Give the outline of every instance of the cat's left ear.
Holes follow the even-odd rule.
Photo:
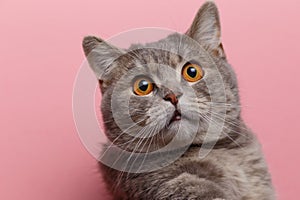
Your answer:
[[[92,36],[88,36],[83,39],[83,40],[82,44],[84,52],[86,56],[90,66],[99,80],[100,82],[105,84],[109,82],[113,76],[113,72],[115,72],[118,67],[115,62],[115,60],[125,53],[124,50],[118,48],[97,37]]]
[[[221,41],[221,30],[219,14],[218,9],[215,3],[211,1],[208,1],[202,6],[196,15],[196,16],[191,26],[188,30],[186,34],[195,40],[201,45],[208,51],[214,55],[218,57],[221,57],[226,58],[225,54]]]

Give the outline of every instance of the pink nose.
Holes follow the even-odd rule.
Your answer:
[[[174,93],[171,93],[167,94],[164,98],[164,100],[169,101],[174,105],[176,105],[178,102],[178,100],[175,94]]]

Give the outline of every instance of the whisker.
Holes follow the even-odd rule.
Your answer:
[[[143,137],[144,138],[140,138],[138,142],[131,153],[130,154],[130,155],[127,159],[126,165],[124,169],[126,169],[128,165],[130,160],[135,153],[141,145],[146,138],[147,140],[148,142],[149,137],[145,138]],[[135,162],[138,157],[139,156],[137,156],[134,161],[133,161],[129,170],[130,171],[133,166]],[[148,130],[147,133],[145,130],[143,134],[144,135],[148,134]],[[152,130],[152,129],[153,128],[149,129]],[[144,144],[145,146],[145,143]],[[128,176],[127,177],[128,179]]]
[[[249,136],[242,134],[241,133],[236,131],[229,128],[224,124],[223,124],[222,128],[224,128],[235,133],[248,139],[251,139]],[[217,122],[210,118],[206,115],[202,115],[207,121],[209,123],[211,122],[215,124],[215,125],[219,125]],[[222,131],[222,134],[223,132],[226,136],[230,137],[226,132]],[[224,122],[225,124],[225,121]]]
[[[235,121],[239,120],[237,121],[242,122],[241,120],[236,119],[232,119],[228,118],[228,115],[223,116],[222,114],[209,110],[208,112],[213,116],[218,118],[219,119],[223,119],[224,117],[225,122],[235,127],[240,128],[244,130],[247,130],[248,132],[248,129],[244,127],[241,127],[241,124],[238,123],[233,120],[237,120]],[[231,121],[228,120],[230,119]]]
[[[142,166],[144,162],[150,147],[154,137],[156,136],[154,135],[152,136],[151,137],[150,144],[149,144],[146,152],[145,152],[143,160],[140,166],[137,171],[139,171]],[[156,127],[158,126],[153,126],[149,132],[150,132],[150,136],[151,135],[156,131]],[[139,156],[137,156],[134,161],[133,161],[131,166],[129,170],[130,171],[135,163],[138,157]],[[148,142],[148,141],[150,137],[148,137],[146,141],[144,143],[141,149],[143,149]]]
[[[126,133],[127,129],[128,131],[129,129],[135,127],[133,126],[138,126],[136,125],[144,120],[143,118],[142,120],[141,120],[138,122],[129,127],[123,131],[121,131],[123,132],[119,134],[111,143],[106,149],[103,153],[101,157],[100,158],[101,160],[106,153],[109,148],[111,148],[111,147],[122,135]]]
[[[113,166],[116,164],[123,155],[126,151],[127,152],[125,149],[123,149],[118,157],[114,162],[112,165]],[[134,149],[130,154],[129,159],[128,157],[126,165],[124,169],[125,170],[131,157],[136,150],[136,146]],[[142,132],[143,135],[147,133],[148,132],[144,131],[144,128],[147,128],[145,127],[139,132]],[[142,140],[146,138],[139,138],[138,144],[141,140]],[[127,148],[129,144],[132,144],[130,143],[126,146]]]

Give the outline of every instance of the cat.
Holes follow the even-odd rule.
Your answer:
[[[132,200],[139,199],[193,199],[210,200],[214,199],[239,200],[271,200],[276,198],[270,175],[259,144],[255,136],[242,120],[236,75],[227,60],[221,41],[221,32],[218,8],[214,2],[208,1],[202,5],[190,27],[185,34],[174,33],[161,40],[152,43],[132,45],[129,49],[120,49],[99,38],[92,36],[86,36],[83,41],[83,49],[90,66],[97,76],[102,94],[101,109],[104,121],[105,133],[112,143],[103,146],[103,156],[112,145],[122,150],[118,151],[111,150],[107,157],[121,165],[129,161],[134,153],[146,155],[154,152],[149,160],[145,155],[139,165],[134,165],[138,158],[120,170],[115,167],[99,162],[100,169],[109,191],[114,199]],[[130,153],[123,160],[119,154],[125,151]],[[201,149],[207,149],[206,154],[200,158],[199,153]],[[129,123],[135,125],[125,126]],[[164,151],[159,151],[167,146]]]

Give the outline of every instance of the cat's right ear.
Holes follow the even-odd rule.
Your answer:
[[[198,42],[208,51],[212,53],[216,56],[226,58],[226,57],[221,40],[221,29],[219,13],[218,9],[216,5],[213,1],[207,1],[199,10],[195,17],[194,21],[189,29],[186,34]]]
[[[115,60],[126,52],[110,44],[99,38],[92,36],[87,36],[83,39],[82,46],[85,54],[89,64],[96,76],[100,82],[101,83],[111,79],[110,75],[112,71],[116,66]]]

